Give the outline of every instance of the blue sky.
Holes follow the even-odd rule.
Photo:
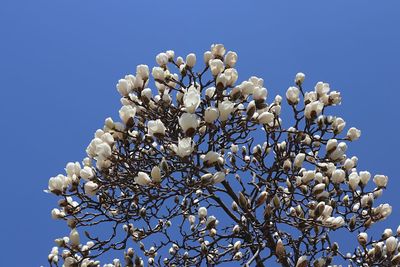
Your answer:
[[[400,30],[399,1],[280,1],[138,1],[72,0],[68,1],[42,0],[0,0],[0,89],[1,139],[2,195],[0,252],[2,266],[37,266],[45,263],[55,237],[67,234],[66,225],[51,220],[50,211],[56,204],[56,198],[43,193],[49,177],[62,172],[66,162],[84,158],[84,151],[95,130],[101,126],[106,116],[118,117],[119,97],[114,84],[124,74],[133,72],[138,63],[154,64],[156,53],[170,49],[176,50],[176,54],[185,55],[190,52],[201,54],[213,43],[224,43],[227,48],[239,54],[238,68],[240,80],[256,75],[263,78],[271,95],[279,94],[283,95],[298,70],[307,74],[306,87],[311,88],[319,80],[329,82],[333,88],[342,91],[343,103],[337,111],[351,125],[362,129],[362,139],[351,145],[348,153],[359,157],[359,169],[389,175],[389,188],[383,196],[384,201],[392,203],[394,210],[389,220],[376,226],[381,231],[385,225],[396,228],[400,220],[400,209],[398,190],[400,183],[397,169],[399,162],[399,127]]]

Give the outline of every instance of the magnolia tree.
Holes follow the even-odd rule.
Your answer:
[[[150,71],[147,65],[137,65],[136,75],[127,75],[119,81],[116,87],[121,96],[120,122],[107,117],[104,128],[97,130],[86,151],[88,156],[81,162],[68,162],[65,173],[50,178],[47,192],[58,196],[58,207],[51,211],[53,219],[65,220],[70,230],[66,236],[57,238],[48,259],[51,266],[100,266],[99,257],[120,252],[120,257],[103,266],[211,266],[223,263],[239,266],[265,266],[274,262],[284,266],[326,266],[345,261],[354,266],[393,266],[400,263],[398,239],[400,229],[395,232],[387,228],[381,237],[373,240],[365,231],[390,215],[392,208],[389,204],[375,204],[387,185],[388,177],[378,174],[373,176],[367,171],[357,170],[358,157],[347,155],[348,143],[360,138],[360,130],[353,128],[345,129],[345,119],[329,114],[331,108],[341,103],[340,92],[330,90],[329,84],[319,81],[311,91],[303,87],[305,75],[299,72],[283,98],[278,95],[270,99],[261,78],[254,77],[237,84],[238,73],[235,67],[237,54],[231,51],[227,52],[222,44],[216,44],[204,53],[204,62],[199,64],[195,54],[188,54],[185,59],[175,56],[173,50],[156,55],[157,66]],[[343,252],[332,236],[341,229],[355,234],[354,250]],[[157,91],[150,88],[150,80],[154,81]]]

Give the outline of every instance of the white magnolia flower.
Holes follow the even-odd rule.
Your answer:
[[[368,241],[368,234],[364,232],[361,232],[357,237],[357,239],[360,244],[361,245],[365,245]]]
[[[190,87],[186,93],[184,94],[183,101],[185,107],[187,112],[192,113],[194,113],[198,106],[200,105],[201,101],[200,95],[198,91],[195,87]]]
[[[141,64],[143,65],[138,65],[136,69],[137,76],[138,76],[143,80],[147,80],[149,77],[149,67],[146,65]]]
[[[165,53],[159,53],[156,57],[156,61],[158,65],[162,66],[166,66],[169,60],[169,56]]]
[[[214,56],[219,57],[223,57],[226,51],[226,50],[223,44],[212,44],[211,47],[211,51]]]
[[[199,218],[205,218],[207,215],[207,208],[205,207],[200,207],[198,211],[198,214]]]
[[[204,63],[207,65],[209,64],[209,62],[213,57],[213,56],[211,52],[212,51],[206,51],[203,56]]]
[[[78,232],[75,227],[74,229],[71,230],[70,234],[69,239],[71,246],[76,247],[78,247],[80,243],[80,237]]]
[[[220,103],[219,102],[218,108],[220,115],[220,120],[222,121],[226,121],[231,113],[234,111],[234,103],[228,100],[225,100]]]
[[[352,127],[348,130],[347,134],[347,138],[351,141],[354,141],[360,138],[361,134],[361,131],[356,128]]]
[[[187,113],[183,113],[179,119],[179,124],[183,131],[183,132],[188,133],[194,133],[194,131],[198,128],[199,124],[199,120],[196,114]]]
[[[163,123],[160,119],[156,119],[158,120],[152,120],[148,121],[148,134],[152,136],[157,135],[165,135],[166,128]]]
[[[109,144],[106,143],[102,141],[101,143],[97,144],[95,149],[95,153],[98,157],[97,156],[97,160],[99,157],[105,159],[111,156],[112,154],[112,150]]]
[[[384,175],[375,175],[373,179],[374,183],[379,187],[386,187],[388,181],[388,177]]]
[[[236,55],[238,54],[232,51],[228,51],[226,55],[225,56],[224,61],[227,66],[231,68],[233,68],[235,65],[237,61],[238,56]]]
[[[80,163],[78,162],[71,162],[67,163],[65,170],[68,176],[71,177],[74,175],[79,176],[81,168]]]
[[[396,250],[398,242],[397,238],[396,238],[393,236],[392,236],[387,239],[386,240],[386,249],[390,254],[394,252]]]
[[[344,182],[345,178],[345,171],[341,169],[337,169],[332,173],[331,180],[334,184],[338,184]]]
[[[179,139],[178,144],[178,145],[173,144],[172,146],[172,150],[179,156],[182,158],[191,155],[194,150],[194,143],[192,142],[192,138],[188,137],[181,139]]]
[[[225,180],[226,175],[225,172],[217,172],[213,175],[212,180],[214,184],[220,183]]]
[[[305,153],[301,153],[297,154],[294,160],[294,166],[298,168],[302,168],[301,167],[304,161],[305,157]]]
[[[286,96],[287,100],[290,105],[295,105],[299,102],[299,98],[300,90],[296,87],[290,87],[287,89]]]
[[[298,260],[296,264],[296,267],[304,267],[308,266],[308,263],[307,256],[303,255],[304,256],[301,256]]]
[[[48,184],[48,188],[50,192],[56,193],[58,194],[63,192],[66,187],[67,181],[67,177],[63,175],[60,174],[55,177],[51,177],[49,180]]]
[[[328,83],[320,82],[318,82],[315,86],[315,91],[319,97],[321,97],[325,95],[330,91],[330,87]]]
[[[231,68],[229,69],[228,69],[224,72],[217,75],[216,83],[217,85],[222,84],[224,88],[227,87],[233,86],[235,82],[236,82],[238,78],[238,74],[236,70],[237,69]]]
[[[329,139],[326,146],[326,151],[329,152],[333,152],[337,147],[338,143],[336,139]]]
[[[274,114],[271,113],[267,111],[266,111],[262,113],[257,117],[257,121],[258,119],[259,123],[264,124],[271,124],[269,123],[273,122],[274,118]]]
[[[195,66],[196,62],[196,55],[193,53],[191,53],[187,55],[186,60],[186,65],[191,68],[193,68]]]
[[[145,186],[151,183],[151,180],[148,174],[144,172],[138,172],[138,174],[134,179],[134,180],[137,184],[141,186]]]
[[[164,69],[163,69],[160,67],[153,67],[152,72],[152,76],[155,77],[153,78],[157,80],[164,81],[165,79],[165,73]]]
[[[239,148],[238,145],[234,144],[231,144],[231,149],[232,153],[236,154],[237,153]]]
[[[305,74],[300,72],[296,74],[295,78],[295,82],[296,84],[300,84],[300,85],[304,82],[305,78]]]
[[[358,174],[356,173],[358,172],[352,172],[349,176],[349,181],[348,181],[350,189],[353,191],[355,191],[359,184],[360,180],[360,178]]]
[[[88,166],[84,166],[84,167],[80,172],[80,176],[84,179],[88,181],[89,180],[93,178],[94,177],[94,173],[92,168]]]
[[[212,75],[216,76],[223,71],[225,67],[223,62],[219,59],[211,59],[209,62],[209,66],[212,73]]]
[[[172,60],[171,61],[173,60],[175,56],[175,52],[173,50],[169,50],[165,52],[167,54],[168,60]]]
[[[89,182],[86,182],[84,186],[85,194],[89,196],[94,196],[97,192],[99,186],[97,185],[99,184],[97,184],[92,181],[87,181]]]
[[[204,156],[203,161],[205,162],[209,165],[214,163],[217,162],[219,157],[220,157],[220,154],[216,152],[212,151],[210,151]]]
[[[360,171],[359,174],[361,183],[364,185],[366,185],[369,181],[371,177],[371,174],[367,171]]]
[[[65,217],[65,213],[56,208],[55,208],[53,209],[52,209],[51,213],[52,219],[60,219],[64,217]]]
[[[346,124],[346,122],[340,117],[338,117],[334,119],[332,124],[332,128],[336,134],[338,134],[342,132]]]
[[[212,123],[218,118],[219,114],[219,112],[217,108],[213,107],[209,107],[205,110],[204,115],[204,120],[208,123]]]
[[[153,182],[160,183],[161,181],[162,176],[161,174],[161,170],[158,166],[154,166],[151,171],[151,177],[153,181]]]
[[[152,96],[152,90],[150,88],[146,88],[141,91],[141,96],[143,100],[144,97],[147,101],[151,100]]]
[[[265,100],[267,98],[268,92],[266,88],[264,87],[260,87],[256,86],[254,89],[253,95],[253,99],[256,100]]]
[[[307,119],[311,119],[316,117],[322,112],[324,105],[322,102],[318,101],[314,101],[306,105],[304,113]]]
[[[125,79],[120,79],[117,84],[116,86],[117,90],[121,95],[122,96],[128,96],[128,95],[133,89],[133,84],[127,80]]]
[[[212,99],[213,95],[214,96],[216,88],[214,87],[210,87],[206,89],[206,93],[205,93],[208,98]]]
[[[125,124],[127,124],[129,120],[134,118],[136,113],[136,108],[130,105],[125,105],[124,107],[123,105],[119,111],[119,115],[121,119],[121,121]]]

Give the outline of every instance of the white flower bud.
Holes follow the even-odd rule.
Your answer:
[[[219,112],[217,108],[213,107],[209,107],[205,110],[204,115],[204,120],[208,123],[212,123],[218,118],[219,114]]]
[[[301,72],[300,72],[296,74],[295,79],[296,80],[294,80],[296,84],[300,84],[300,85],[304,82],[305,78],[305,74]]]
[[[99,186],[97,185],[99,184],[97,184],[92,181],[87,181],[89,182],[86,182],[84,186],[85,194],[89,196],[94,196],[97,192]]]
[[[172,61],[173,60],[175,56],[175,52],[173,50],[170,50],[166,51],[166,54],[168,58],[168,60]]]
[[[239,148],[238,145],[234,144],[231,144],[231,149],[232,153],[236,154],[237,153]]]
[[[149,67],[146,65],[138,65],[136,70],[137,76],[138,76],[143,80],[148,80],[149,76]]]
[[[203,161],[209,165],[214,163],[217,162],[217,161],[220,156],[220,154],[216,152],[212,151],[210,151],[204,156]]]
[[[209,64],[209,62],[213,57],[213,56],[211,52],[212,51],[206,51],[203,56],[204,63],[207,65]]]
[[[165,73],[164,69],[163,69],[160,67],[153,67],[152,71],[152,75],[156,81],[157,80],[164,81],[165,79]]]
[[[196,60],[196,55],[193,53],[191,53],[187,55],[186,60],[186,65],[191,68],[193,68],[195,66]]]
[[[345,172],[341,169],[337,169],[332,173],[331,180],[334,184],[338,184],[344,182],[345,178]]]
[[[211,47],[211,51],[214,56],[219,57],[223,57],[225,53],[225,47],[221,44],[213,44]]]
[[[211,59],[209,62],[210,69],[212,73],[213,76],[216,76],[224,70],[224,63],[219,59]]]
[[[386,248],[387,250],[390,254],[394,252],[397,247],[397,242],[398,244],[397,238],[396,238],[392,236],[390,237],[386,240]]]
[[[169,58],[167,54],[165,53],[159,53],[156,57],[156,61],[159,66],[166,66],[169,60]]]
[[[128,80],[124,79],[120,79],[117,84],[116,86],[117,90],[121,95],[122,96],[128,96],[128,94],[132,91],[133,87],[133,86]]]
[[[303,164],[305,157],[305,153],[301,153],[297,154],[294,160],[294,166],[297,168],[301,168],[302,164]]]
[[[161,181],[161,170],[158,166],[154,166],[151,171],[151,175],[152,181],[156,183],[160,183]]]
[[[342,132],[346,124],[346,123],[342,118],[338,117],[336,118],[335,118],[332,124],[332,128],[336,134],[338,134]]]
[[[353,191],[355,191],[358,186],[360,181],[360,177],[359,176],[356,172],[352,172],[349,176],[349,181],[348,181],[350,189]]]
[[[363,185],[366,185],[369,181],[371,177],[371,174],[367,171],[361,171],[360,173],[359,171],[360,180]]]
[[[207,208],[203,207],[200,207],[198,211],[198,214],[199,218],[205,218],[207,215]]]
[[[85,166],[80,172],[80,176],[87,181],[93,178],[94,177],[94,173],[92,168],[87,166]]]
[[[286,94],[286,98],[287,100],[290,105],[295,105],[299,102],[299,98],[300,90],[296,87],[289,87],[287,90]]]
[[[350,141],[354,141],[360,138],[361,134],[361,131],[356,128],[353,127],[349,129],[347,133],[347,137]]]
[[[375,175],[373,179],[374,183],[379,187],[386,187],[388,181],[388,177],[383,175]]]
[[[151,183],[151,180],[148,174],[144,172],[138,172],[138,174],[134,179],[135,183],[136,183],[141,186],[145,186]]]
[[[237,61],[238,56],[236,55],[238,54],[232,51],[228,51],[226,55],[225,56],[224,61],[227,66],[231,68],[234,67]]]
[[[76,247],[78,247],[80,243],[80,237],[78,232],[75,227],[74,229],[71,230],[69,238],[71,246]]]
[[[213,175],[212,180],[214,185],[215,184],[220,183],[225,180],[225,172],[217,172]]]
[[[264,87],[255,87],[254,90],[253,95],[253,99],[256,100],[265,100],[267,98],[268,94],[268,92],[266,88]]]
[[[364,246],[368,241],[368,234],[364,232],[363,232],[359,234],[357,238],[358,241],[360,245]]]

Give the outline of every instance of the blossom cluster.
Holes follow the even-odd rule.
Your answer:
[[[329,114],[329,109],[341,104],[341,94],[325,82],[317,82],[311,91],[304,90],[305,76],[302,72],[295,75],[294,84],[288,87],[284,96],[269,97],[263,79],[254,76],[238,83],[239,74],[235,68],[239,56],[218,43],[204,53],[202,63],[193,52],[184,57],[176,57],[172,49],[156,56],[157,66],[138,65],[135,74],[128,74],[118,81],[116,88],[122,99],[118,121],[107,118],[102,129],[97,130],[86,150],[87,156],[82,162],[69,162],[65,169],[66,173],[50,178],[47,191],[59,197],[58,207],[51,212],[53,218],[65,220],[70,230],[69,236],[58,238],[48,258],[50,263],[57,265],[61,258],[65,267],[82,266],[100,266],[97,257],[110,250],[124,250],[124,266],[164,265],[173,266],[212,264],[233,261],[261,266],[271,258],[285,266],[306,266],[312,261],[315,266],[325,266],[333,263],[336,256],[362,264],[368,260],[369,264],[400,261],[397,239],[390,235],[385,240],[374,243],[362,232],[358,239],[362,246],[373,245],[366,253],[361,250],[351,256],[338,252],[338,244],[332,243],[329,237],[335,230],[363,231],[391,215],[392,208],[389,204],[377,203],[388,183],[388,176],[357,169],[358,157],[348,155],[348,143],[360,139],[361,131],[353,127],[346,130],[346,123],[343,118]],[[110,224],[110,237],[99,239],[96,226]],[[121,261],[117,259],[103,266],[122,266]],[[293,114],[291,119],[283,120],[281,111]],[[151,79],[155,82],[155,90],[148,87]],[[81,242],[80,233],[85,233],[85,242]],[[285,224],[293,230],[282,229],[281,224]]]

